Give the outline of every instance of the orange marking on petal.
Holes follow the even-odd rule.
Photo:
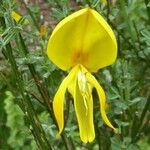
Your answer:
[[[76,51],[73,53],[72,62],[73,65],[79,64],[82,64],[83,66],[87,66],[86,65],[88,62],[88,53],[80,51]]]

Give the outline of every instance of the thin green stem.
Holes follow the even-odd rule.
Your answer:
[[[147,12],[149,19],[149,23],[150,21],[150,7],[148,6],[149,4],[149,0],[144,0],[146,8],[147,8]]]
[[[98,125],[98,121],[96,117],[95,116],[94,114],[94,120],[95,129],[96,133],[95,131],[96,136],[97,144],[98,142],[99,150],[103,149],[102,148],[101,137],[101,132]],[[94,113],[95,115],[98,109],[96,108],[98,107],[94,107],[93,112],[94,110]],[[92,92],[93,96],[97,97],[96,96],[98,95],[95,93],[95,91]],[[97,103],[96,103],[94,100],[93,105],[96,106]],[[93,97],[93,98],[94,98],[94,97]]]
[[[141,131],[141,129],[140,129],[143,123],[143,121],[146,115],[150,108],[150,93],[148,93],[148,97],[142,112],[139,121],[138,119],[138,124],[137,125],[135,130],[134,128],[134,131],[135,135],[133,136],[132,141],[134,143],[138,140],[140,135],[139,134]]]
[[[8,54],[7,52],[8,55],[7,55],[9,59],[11,66],[12,67],[15,74],[16,79],[17,83],[16,87],[18,87],[23,99],[24,109],[24,114],[26,111],[28,115],[30,119],[29,119],[31,124],[32,124],[34,130],[36,130],[40,129],[41,134],[42,133],[44,139],[43,143],[41,138],[42,137],[37,134],[38,133],[40,132],[38,131],[34,132],[38,135],[35,136],[38,136],[38,140],[41,146],[44,147],[46,146],[47,148],[48,146],[50,150],[51,148],[51,147],[47,140],[46,136],[43,129],[40,125],[38,118],[35,112],[34,113],[34,108],[32,107],[31,102],[28,96],[26,95],[25,95],[21,80],[19,70],[18,72],[17,66],[15,60],[15,58],[13,57],[11,45],[9,44],[7,45],[6,46],[6,47],[8,51],[7,50]],[[42,144],[44,143],[45,140],[47,143],[47,147],[46,145]],[[35,120],[34,121],[34,116],[37,119]],[[39,123],[38,124],[38,127],[37,124],[35,122]]]
[[[150,108],[150,95],[147,99],[147,101],[142,112],[140,119],[140,123],[142,123],[147,112]]]
[[[30,9],[29,7],[28,9],[28,7],[24,1],[25,0],[22,0],[22,2],[24,5],[29,14],[30,15],[32,20],[34,24],[37,29],[38,30],[39,30],[39,26],[37,22]]]
[[[34,98],[43,106],[44,104],[40,99],[40,98],[35,95],[36,94],[28,91],[26,91],[27,94],[32,96]]]
[[[110,2],[111,1],[107,0],[107,20],[109,24],[110,22],[109,16],[110,12]]]
[[[13,51],[10,43],[8,43],[3,50],[4,56],[6,56],[6,60],[7,58],[9,61],[14,74],[16,82],[16,87],[20,93],[22,97],[22,103],[21,108],[26,115],[27,112],[29,119],[29,120],[34,130],[37,130],[33,133],[36,133],[36,137],[35,134],[33,135],[36,140],[38,145],[40,144],[42,150],[44,148],[52,150],[50,149],[52,149],[50,144],[47,139],[46,135],[36,114],[33,106],[29,96],[25,93],[25,91],[23,87],[22,78],[20,72],[18,70],[17,64],[15,58],[13,54]],[[5,23],[4,21],[3,25],[5,29],[6,28]],[[38,134],[41,133],[41,135]]]
[[[101,136],[100,131],[98,126],[98,122],[93,123],[95,124],[96,138],[99,148],[99,150],[103,149],[100,147],[102,147],[101,140]]]
[[[57,123],[55,119],[55,117],[52,110],[52,102],[48,100],[51,99],[48,95],[47,93],[48,93],[47,89],[43,88],[43,87],[39,81],[39,77],[38,74],[35,69],[33,65],[32,64],[28,64],[29,69],[36,85],[41,95],[42,99],[45,104],[45,105],[51,116],[54,122],[58,129]],[[22,37],[20,33],[19,34],[20,42],[22,46],[22,48],[24,52],[25,56],[29,53]],[[72,145],[72,147],[74,147],[70,141],[69,143],[69,141],[65,135],[66,134],[62,133],[62,138],[64,142],[67,149]]]

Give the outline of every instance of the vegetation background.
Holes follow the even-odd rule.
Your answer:
[[[43,150],[56,149],[64,149],[71,150],[75,149],[92,150],[143,150],[150,150],[150,124],[149,120],[150,116],[150,43],[150,4],[149,0],[59,0],[0,0],[0,150],[24,150],[39,149]],[[94,110],[96,137],[95,141],[84,145],[79,138],[78,127],[75,115],[72,101],[70,95],[66,95],[65,120],[66,126],[60,139],[56,139],[57,128],[52,109],[52,100],[55,93],[62,80],[67,75],[48,60],[46,52],[47,41],[53,29],[58,22],[73,12],[79,9],[87,6],[91,7],[100,12],[110,25],[116,34],[118,45],[118,56],[116,61],[113,65],[100,70],[95,76],[104,88],[107,96],[107,100],[109,104],[107,109],[107,113],[110,119],[119,130],[116,134],[104,124],[99,114],[97,97],[94,92]],[[23,16],[17,23],[11,16],[12,11],[15,11]],[[27,19],[30,23],[25,23]]]

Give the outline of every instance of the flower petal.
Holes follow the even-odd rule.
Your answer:
[[[17,22],[19,22],[19,20],[23,17],[14,11],[12,11],[11,14],[12,18]]]
[[[100,102],[100,109],[101,115],[106,124],[113,129],[116,130],[110,122],[108,118],[107,117],[105,110],[106,106],[106,99],[105,94],[103,89],[97,81],[94,76],[93,76],[89,73],[87,73],[86,78],[87,76],[87,80],[96,88],[99,98]]]
[[[73,79],[76,73],[77,69],[77,67],[74,67],[68,75],[62,82],[57,91],[54,97],[53,104],[53,108],[55,117],[59,128],[59,132],[58,134],[60,135],[64,127],[64,103],[65,93],[67,88],[69,84]]]
[[[11,12],[11,17],[17,22],[19,22],[21,20],[22,16],[14,11]],[[25,19],[24,21],[24,25],[30,24],[29,23],[28,19]]]
[[[89,93],[86,98],[82,95],[80,90],[79,87],[77,80],[76,81],[74,92],[74,102],[75,110],[79,126],[80,133],[80,137],[81,139],[84,143],[91,142],[94,140],[95,136],[94,126],[93,119],[93,102],[92,93],[92,89],[89,84],[88,86],[89,90]],[[86,102],[86,107],[85,105]]]
[[[107,23],[99,13],[94,10],[89,8],[85,8],[76,12],[62,20],[56,27],[53,32],[52,35],[49,40],[47,50],[48,55],[51,60],[59,67],[64,70],[66,70],[73,66],[77,64],[81,64],[87,68],[90,71],[94,72],[101,68],[113,63],[116,57],[117,51],[117,46],[115,37],[113,32],[109,25]]]

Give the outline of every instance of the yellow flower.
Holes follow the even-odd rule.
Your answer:
[[[11,12],[11,16],[16,22],[20,22],[18,21],[23,17],[14,11]],[[26,18],[24,22],[25,25],[29,24],[29,22]]]
[[[107,3],[107,0],[101,0],[102,3]]]
[[[107,23],[102,17],[99,13],[94,10],[89,8],[85,8],[78,11],[74,13],[67,17],[58,24],[54,30],[48,42],[47,51],[48,56],[57,66],[63,70],[72,69],[68,75],[62,82],[54,98],[53,103],[53,108],[56,119],[59,129],[59,136],[63,130],[64,126],[64,103],[65,93],[67,89],[74,99],[74,105],[78,123],[79,127],[80,135],[81,140],[86,143],[94,140],[95,136],[94,126],[93,119],[93,104],[92,89],[95,88],[98,94],[100,103],[100,109],[101,115],[103,119],[107,125],[115,130],[106,115],[105,109],[106,107],[106,100],[104,91],[98,82],[95,78],[90,72],[95,72],[102,68],[111,64],[115,61],[117,53],[117,45],[115,37],[113,31]]]

